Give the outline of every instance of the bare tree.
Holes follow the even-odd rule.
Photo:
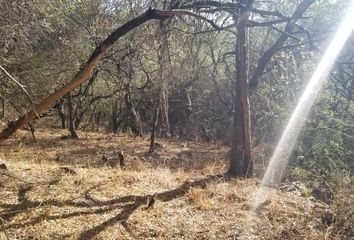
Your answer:
[[[157,20],[163,20],[170,17],[188,15],[206,21],[215,27],[217,26],[207,19],[192,12],[183,10],[165,11],[149,9],[146,12],[122,25],[111,34],[100,44],[96,48],[86,63],[69,83],[48,96],[38,104],[34,106],[34,108],[21,117],[13,124],[5,128],[0,134],[0,141],[6,140],[8,138],[15,132],[37,116],[39,114],[47,110],[59,99],[76,88],[89,79],[97,63],[101,60],[104,55],[112,46],[115,42],[127,33],[132,30],[150,20],[156,19]]]

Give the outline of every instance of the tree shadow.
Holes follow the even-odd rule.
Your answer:
[[[75,201],[71,200],[65,201],[60,201],[53,199],[45,201],[33,201],[28,199],[27,195],[31,190],[33,186],[30,185],[19,188],[18,192],[18,204],[0,204],[1,208],[6,209],[2,212],[0,212],[0,217],[8,221],[21,213],[42,207],[68,207],[66,206],[81,208],[77,211],[59,215],[50,215],[42,214],[25,222],[10,224],[5,224],[5,229],[18,229],[22,227],[35,225],[43,221],[67,219],[70,218],[84,215],[101,214],[108,213],[118,209],[121,211],[113,217],[89,229],[82,231],[78,239],[92,239],[109,227],[115,224],[120,223],[131,235],[131,231],[126,223],[130,216],[141,206],[146,205],[151,195],[145,195],[141,196],[133,195],[129,195],[104,201],[98,200],[91,196],[91,192],[96,189],[100,185],[95,185],[84,192],[84,200],[80,201]],[[198,187],[205,188],[208,183],[219,181],[226,181],[231,178],[226,174],[220,174],[218,175],[211,175],[199,180],[184,182],[180,187],[167,191],[154,194],[154,198],[162,202],[167,202],[184,196],[192,188]]]

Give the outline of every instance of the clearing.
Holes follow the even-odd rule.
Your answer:
[[[156,153],[152,155],[147,154],[149,143],[146,138],[133,138],[126,135],[110,135],[95,133],[79,132],[80,140],[63,140],[58,132],[48,134],[47,128],[36,132],[37,140],[33,142],[27,131],[20,131],[16,136],[0,145],[0,164],[5,162],[7,169],[0,170],[0,239],[326,239],[326,226],[322,217],[326,209],[325,205],[302,196],[301,191],[288,191],[276,189],[269,189],[269,199],[256,209],[256,214],[249,200],[259,185],[257,179],[233,179],[223,174],[227,168],[227,148],[215,145],[191,142],[167,141],[159,140],[160,146]],[[108,156],[121,149],[125,154],[126,170],[109,166],[103,156]]]

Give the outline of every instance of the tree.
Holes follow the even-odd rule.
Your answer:
[[[68,112],[68,126],[70,133],[70,137],[77,140],[78,136],[75,129],[74,122],[73,102],[72,92],[70,92],[66,94],[67,98]]]
[[[157,33],[158,34],[159,50],[158,56],[159,60],[160,70],[160,89],[159,104],[160,128],[162,137],[166,137],[170,135],[169,110],[168,97],[169,99],[168,89],[167,84],[168,86],[168,81],[170,77],[170,62],[168,42],[168,21],[160,21],[159,26]]]
[[[236,68],[234,97],[233,124],[233,132],[230,156],[230,164],[229,171],[232,175],[248,177],[253,176],[253,162],[251,158],[250,112],[249,102],[248,79],[247,45],[248,42],[247,37],[246,19],[248,19],[248,10],[252,5],[252,0],[244,0],[239,2],[247,7],[238,9],[238,17],[234,16],[234,21],[236,25],[238,35],[235,50],[235,60]]]
[[[0,142],[11,136],[16,131],[35,118],[42,112],[48,109],[59,99],[79,86],[90,78],[92,71],[96,65],[102,58],[107,51],[111,48],[114,43],[128,32],[150,20],[156,19],[159,20],[163,20],[170,17],[177,16],[187,15],[203,19],[211,24],[213,23],[200,16],[188,11],[164,11],[149,9],[146,12],[126,23],[117,29],[111,34],[97,47],[83,67],[68,84],[48,96],[31,110],[29,112],[22,116],[13,124],[4,129],[0,134]]]
[[[235,50],[235,63],[236,67],[234,93],[233,133],[232,137],[230,157],[230,165],[229,172],[233,175],[245,177],[252,176],[253,168],[253,164],[251,156],[251,148],[249,100],[249,86],[253,91],[260,82],[263,73],[267,65],[273,56],[286,42],[289,38],[293,38],[293,29],[299,28],[299,33],[303,33],[303,28],[296,23],[297,20],[301,19],[303,14],[316,0],[304,0],[299,3],[291,17],[287,17],[276,11],[269,11],[260,9],[253,7],[253,0],[243,0],[236,3],[229,2],[209,1],[194,1],[181,6],[184,8],[195,8],[202,12],[213,12],[225,11],[230,13],[237,31],[237,38]],[[248,44],[247,35],[247,29],[255,27],[272,27],[278,31],[280,35],[273,45],[262,54],[257,63],[252,75],[248,78],[248,72],[249,66],[247,62],[248,57],[247,52]],[[249,18],[250,13],[255,14],[266,21],[256,22]],[[284,30],[280,30],[273,25],[286,23]],[[272,19],[268,20],[269,16]]]
[[[71,82],[53,93],[46,98],[33,109],[25,115],[19,118],[14,125],[7,128],[0,134],[0,140],[4,140],[14,132],[36,116],[39,113],[46,110],[57,100],[90,78],[91,72],[99,61],[113,44],[121,37],[131,30],[152,19],[156,19],[162,21],[173,16],[181,16],[185,15],[204,20],[218,30],[224,29],[227,31],[232,28],[236,29],[237,33],[237,40],[235,46],[235,64],[233,118],[233,136],[231,145],[230,164],[229,172],[234,175],[247,177],[252,175],[251,141],[250,136],[250,128],[249,93],[248,88],[255,89],[261,80],[261,77],[268,63],[276,52],[286,43],[289,38],[294,39],[298,39],[293,34],[303,34],[303,28],[297,24],[297,20],[301,18],[303,14],[312,4],[315,0],[304,0],[299,3],[291,17],[286,17],[278,11],[270,10],[264,10],[264,8],[257,8],[252,5],[253,1],[247,0],[239,2],[201,1],[186,1],[186,2],[174,1],[170,2],[172,11],[160,11],[150,9],[141,15],[128,22],[116,30],[99,45],[81,70],[77,74]],[[248,77],[249,65],[247,61],[248,57],[247,50],[248,46],[247,33],[249,28],[257,28],[270,27],[280,33],[279,36],[275,41],[273,45],[261,55],[256,65],[252,70],[252,74]],[[220,19],[215,21],[220,22],[222,26],[221,29],[212,21],[201,15],[204,14],[215,14],[220,12],[227,13]],[[166,104],[167,98],[167,88],[164,83],[160,85],[162,90],[160,96]],[[164,103],[165,108],[159,110],[166,112],[164,121],[168,124],[168,109]],[[279,29],[275,26],[279,24],[285,24],[284,30]],[[180,9],[192,9],[198,11],[200,15],[193,12]],[[167,46],[167,40],[162,38],[163,45]],[[163,51],[163,57],[169,56],[167,52]],[[162,65],[162,73],[168,73]],[[233,22],[228,27],[230,16]],[[161,79],[168,80],[163,75],[161,73]],[[250,18],[256,14],[257,18]],[[162,60],[161,63],[170,62]]]

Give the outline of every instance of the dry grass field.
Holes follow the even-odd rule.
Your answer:
[[[154,155],[147,154],[149,143],[146,138],[133,138],[126,135],[107,135],[96,133],[79,132],[80,140],[61,140],[61,133],[37,130],[36,135],[38,139],[34,142],[26,131],[21,131],[11,139],[0,144],[0,163],[6,164],[7,169],[0,170],[0,239],[302,239],[336,239],[326,236],[325,225],[321,219],[327,208],[322,204],[302,196],[298,191],[289,192],[275,189],[268,189],[269,199],[254,209],[250,200],[259,185],[257,179],[232,179],[224,174],[226,167],[226,147],[191,142],[159,141],[160,147]],[[122,149],[126,158],[126,170],[109,166],[102,156],[111,154]]]

